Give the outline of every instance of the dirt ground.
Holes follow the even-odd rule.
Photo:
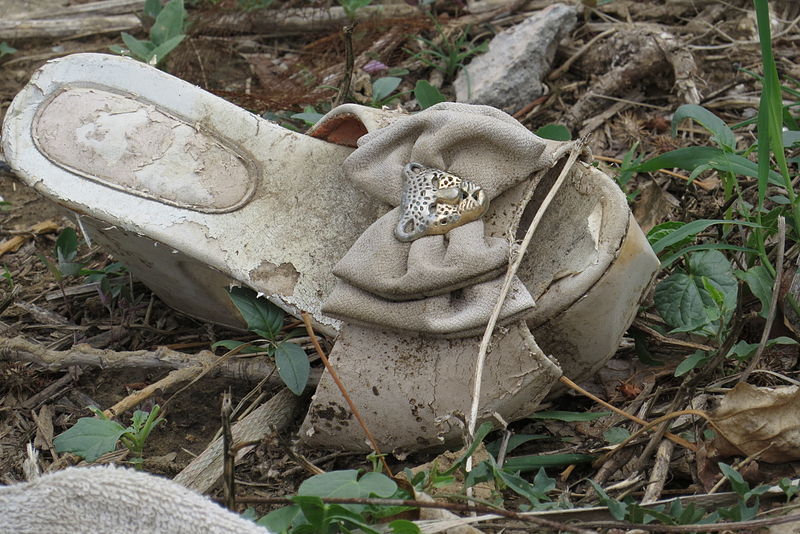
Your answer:
[[[677,139],[669,135],[671,113],[682,103],[700,103],[730,124],[752,117],[758,108],[758,83],[741,69],[760,70],[758,39],[751,2],[744,0],[616,0],[591,9],[589,0],[574,32],[558,46],[554,69],[570,60],[569,66],[548,83],[548,94],[513,114],[532,131],[548,123],[566,124],[574,135],[588,136],[599,166],[614,175],[616,164],[635,143],[647,157],[706,140],[698,129],[686,128]],[[8,203],[0,214],[0,239],[21,238],[21,246],[0,256],[0,342],[20,337],[40,348],[63,351],[80,342],[111,351],[154,350],[161,345],[191,354],[209,348],[216,340],[240,338],[243,334],[200,322],[165,306],[137,280],[128,280],[133,298],[108,310],[95,290],[76,277],[59,283],[39,256],[52,258],[59,229],[75,226],[75,220],[17,181],[0,160],[0,196]],[[190,3],[190,36],[168,59],[162,68],[256,113],[287,117],[311,104],[323,112],[337,92],[319,86],[337,86],[344,72],[344,49],[339,28],[283,31],[280,10],[270,31],[259,31],[257,21],[271,18],[257,11],[244,15],[233,0]],[[50,371],[15,360],[13,352],[0,347],[0,484],[22,480],[26,443],[37,443],[45,465],[64,466],[76,460],[52,452],[52,438],[89,413],[84,407],[89,399],[103,410],[168,373],[160,368],[109,370],[90,368]],[[219,429],[219,398],[230,388],[236,405],[255,386],[269,397],[277,387],[219,378],[201,380],[174,396],[175,391],[154,395],[142,405],[144,409],[171,398],[166,423],[148,440],[145,469],[173,476],[203,450]],[[631,207],[644,230],[664,221],[719,217],[723,204],[718,179],[705,174],[696,185],[665,174],[639,175],[625,187],[628,193],[638,190]],[[375,19],[358,25],[353,42],[355,60],[377,59],[391,67],[409,70],[399,90],[411,90],[418,79],[428,79],[452,100],[454,93],[450,82],[404,51],[414,34],[436,38],[431,19],[421,14],[391,20]],[[80,51],[108,51],[108,46],[122,42],[116,33],[1,40],[17,49],[16,53],[0,57],[0,120],[15,94],[45,60]],[[307,475],[278,440],[272,439],[260,445],[237,469],[237,476],[247,483],[246,490],[262,496],[290,495]],[[549,3],[543,0],[507,2],[492,15],[467,13],[461,0],[438,0],[434,6],[446,31],[468,31],[476,43],[512,25]],[[800,79],[800,3],[788,0],[774,3],[777,69],[786,78]],[[644,379],[628,338],[613,361],[589,389],[622,407],[628,400],[624,384],[639,386]],[[538,423],[527,421],[512,425],[515,432],[548,433],[554,441],[529,447],[526,451],[563,449],[560,439],[570,437],[575,453],[596,445],[598,430],[589,424]],[[369,468],[369,462],[362,456],[319,451],[303,451],[324,470],[348,467]],[[86,1],[0,1],[0,21],[12,15],[41,11]],[[688,467],[674,472],[667,490],[693,493],[698,476]],[[689,353],[685,348],[651,339],[651,353],[663,361],[678,361]],[[112,262],[106,251],[81,244],[78,259],[96,270]],[[552,407],[574,411],[599,410],[590,400],[568,395],[553,402]],[[798,352],[790,347],[768,353],[777,368],[793,372]],[[395,468],[420,464],[433,458],[429,452],[390,462]],[[755,320],[745,325],[745,335],[756,341],[762,324]],[[663,387],[670,387],[669,372],[661,373]],[[606,31],[604,36],[584,50],[586,43]],[[50,221],[40,232],[34,226]]]

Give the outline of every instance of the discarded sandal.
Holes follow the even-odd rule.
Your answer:
[[[414,115],[347,105],[332,110],[307,136],[288,131],[180,80],[130,59],[85,53],[48,62],[12,103],[2,131],[6,159],[23,180],[51,199],[76,212],[87,231],[167,303],[197,317],[232,326],[242,325],[224,290],[234,281],[254,288],[291,313],[308,310],[320,325],[341,331],[330,357],[382,448],[397,451],[434,446],[459,436],[458,413],[468,410],[478,343],[498,296],[508,264],[543,199],[577,145],[541,140],[512,118],[494,108],[444,103]],[[573,166],[540,223],[504,303],[486,363],[480,416],[483,421],[497,414],[510,421],[531,414],[562,372],[574,380],[590,375],[613,354],[658,264],[617,185],[603,173],[580,161]],[[325,374],[300,434],[308,444],[366,449],[346,404]]]

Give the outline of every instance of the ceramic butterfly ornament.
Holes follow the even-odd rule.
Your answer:
[[[401,218],[395,230],[395,238],[406,243],[424,236],[444,234],[455,228],[476,220],[486,212],[489,202],[488,197],[481,187],[475,183],[439,169],[426,167],[420,163],[412,162],[406,165],[403,171],[404,177],[404,187],[401,200]]]

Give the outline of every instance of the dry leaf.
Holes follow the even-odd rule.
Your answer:
[[[655,182],[649,182],[641,187],[641,193],[634,203],[633,212],[635,218],[644,232],[648,232],[654,226],[666,220],[669,215],[680,205],[679,201],[672,195],[662,190],[660,186]]]
[[[778,387],[771,389],[755,387],[745,383],[740,383],[723,398],[719,407],[709,415],[718,435],[713,444],[720,456],[743,455],[748,457],[770,447],[758,456],[759,460],[770,463],[781,463],[800,459],[800,389],[794,386]]]

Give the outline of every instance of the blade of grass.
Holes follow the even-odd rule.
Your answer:
[[[772,48],[768,0],[754,0],[764,74],[758,121],[758,130],[759,144],[758,148],[759,182],[757,218],[760,223],[760,215],[766,196],[770,163],[770,155],[774,156],[792,206],[793,224],[796,236],[800,236],[800,205],[793,189],[783,148],[782,141],[783,108],[781,94],[781,89]],[[764,252],[762,260],[773,275],[775,271]],[[763,248],[763,243],[758,244]]]

